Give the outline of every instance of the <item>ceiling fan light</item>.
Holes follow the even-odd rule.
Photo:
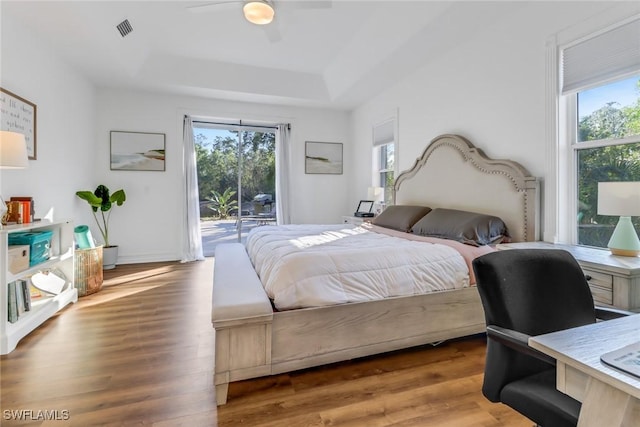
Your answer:
[[[273,19],[275,13],[273,8],[270,4],[263,0],[256,0],[252,1],[248,1],[243,7],[244,17],[251,23],[259,25],[263,25],[271,23]]]

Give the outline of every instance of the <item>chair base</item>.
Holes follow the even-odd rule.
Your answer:
[[[551,369],[510,383],[503,388],[501,395],[502,402],[543,427],[576,427],[581,407],[580,402],[558,391],[555,386],[556,376],[556,369]]]

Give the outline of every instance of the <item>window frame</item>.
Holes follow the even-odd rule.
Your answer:
[[[383,175],[392,172],[394,182],[398,175],[397,170],[396,145],[395,141],[394,141],[383,144],[377,145],[373,147],[374,152],[373,155],[374,160],[373,177],[373,187],[379,187],[383,188],[382,199],[385,205],[390,205],[393,201],[393,195],[388,195],[386,192],[387,188],[383,183]],[[393,168],[383,167],[382,161],[383,155],[382,156],[383,147],[393,146],[394,157]],[[390,188],[390,191],[393,192],[393,183]]]
[[[567,109],[568,114],[566,118],[569,123],[571,123],[568,143],[570,146],[572,160],[571,187],[573,191],[571,216],[572,220],[571,233],[571,243],[577,245],[579,236],[579,225],[577,221],[578,213],[578,194],[579,172],[578,155],[580,151],[591,149],[640,143],[640,134],[628,137],[615,139],[607,139],[584,141],[578,141],[578,129],[579,125],[578,108],[578,96],[576,92],[575,94],[565,95],[566,101],[571,104]],[[609,84],[611,82],[603,82],[602,86]]]
[[[394,182],[399,173],[398,150],[398,115],[396,111],[395,113],[389,116],[385,119],[377,122],[372,126],[372,164],[371,185],[374,187],[383,187],[382,202],[383,207],[393,204],[393,187],[391,187],[391,194],[385,194],[385,185],[381,185],[381,179],[382,173],[393,172]],[[384,168],[381,163],[382,157],[382,147],[392,145],[394,157],[393,168]]]
[[[558,243],[578,244],[578,225],[577,221],[578,205],[578,151],[585,149],[640,142],[640,137],[636,136],[619,139],[578,142],[578,107],[577,103],[579,90],[563,95],[561,86],[562,76],[562,56],[563,50],[577,43],[578,41],[595,37],[609,29],[621,26],[640,17],[627,15],[606,23],[601,21],[589,23],[589,28],[581,27],[570,29],[569,34],[555,35],[547,40],[546,83],[547,131],[546,137],[548,150],[547,165],[547,186],[545,198],[545,227],[543,240]],[[605,85],[626,76],[603,78],[598,85]],[[640,73],[639,69],[631,75]]]

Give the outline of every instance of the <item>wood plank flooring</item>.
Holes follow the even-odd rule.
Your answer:
[[[211,290],[213,259],[209,257],[205,262],[122,265],[105,273],[105,285],[99,293],[81,298],[21,341],[13,352],[0,358],[0,426],[186,426],[190,427],[227,426],[359,426],[532,426],[531,422],[505,406],[489,402],[480,394],[485,348],[484,337],[477,337],[445,343],[437,347],[428,346],[291,373],[230,384],[228,405],[216,408],[213,381],[214,332],[210,322]]]

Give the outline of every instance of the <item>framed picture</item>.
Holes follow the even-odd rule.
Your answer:
[[[37,157],[37,119],[37,106],[33,103],[7,90],[0,87],[0,104],[1,116],[0,130],[16,132],[24,134],[27,147],[28,158],[35,161]]]
[[[117,170],[140,171],[165,171],[165,159],[166,135],[162,133],[130,132],[123,131],[110,131],[110,170]]]
[[[310,174],[343,174],[343,143],[322,142],[306,141],[305,152],[305,173]]]

